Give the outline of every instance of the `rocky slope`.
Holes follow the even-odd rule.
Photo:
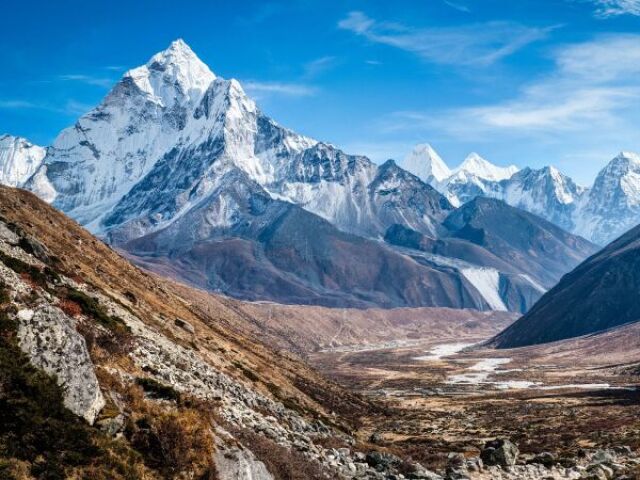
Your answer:
[[[559,284],[544,295],[527,314],[503,332],[496,336],[493,343],[499,348],[507,348],[548,342],[590,334],[628,323],[640,321],[640,309],[637,298],[640,281],[638,274],[640,270],[640,227],[636,227],[581,264],[574,270],[563,277]]]
[[[329,382],[291,355],[265,346],[245,325],[252,320],[246,312],[241,315],[227,303],[210,296],[205,310],[176,294],[175,285],[140,271],[67,218],[27,192],[0,187],[0,271],[1,283],[0,400],[0,457],[3,473],[18,478],[85,478],[198,478],[243,479],[386,478],[396,472],[397,464],[375,470],[365,458],[369,447],[350,436],[360,415],[377,407]],[[438,478],[417,465],[418,478]],[[339,450],[325,446],[338,443],[351,446]]]

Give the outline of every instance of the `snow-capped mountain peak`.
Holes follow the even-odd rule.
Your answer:
[[[216,76],[196,55],[181,38],[171,43],[167,49],[154,55],[146,64],[128,71],[125,75],[125,79],[130,78],[140,90],[148,94],[150,98],[166,107],[171,106],[178,96],[184,96],[195,102],[202,96]]]
[[[456,170],[456,172],[465,172],[487,180],[498,181],[510,178],[515,173],[519,170],[514,164],[507,167],[500,167],[493,164],[474,152],[472,153],[468,155],[461,165]]]
[[[414,149],[405,157],[402,166],[407,170],[426,182],[441,182],[450,176],[452,172],[446,164],[429,143],[415,145]]]
[[[42,147],[35,145],[23,138],[9,135],[0,135],[0,183],[14,187],[22,187],[23,185],[41,164],[46,154],[46,149]]]

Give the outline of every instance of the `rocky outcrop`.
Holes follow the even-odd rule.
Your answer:
[[[487,442],[481,453],[481,459],[486,465],[493,466],[501,466],[506,467],[515,465],[518,458],[519,452],[517,446],[507,439],[498,439]]]
[[[75,330],[75,321],[59,309],[49,305],[41,305],[34,310],[24,309],[19,311],[17,317],[19,321],[18,336],[20,348],[26,353],[35,366],[56,377],[58,384],[64,388],[64,402],[66,407],[92,424],[105,403],[84,338]]]
[[[269,472],[263,462],[259,461],[251,451],[232,439],[228,442],[222,440],[222,438],[231,436],[220,428],[217,433],[216,452],[214,458],[217,473],[219,480],[273,480],[273,476]]]

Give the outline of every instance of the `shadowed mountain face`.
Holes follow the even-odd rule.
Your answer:
[[[499,348],[508,348],[548,342],[585,335],[640,320],[640,231],[640,227],[636,227],[584,262],[574,270],[562,278],[558,285],[545,294],[528,313],[494,339],[494,344]]]
[[[480,309],[488,308],[487,304],[470,283],[452,269],[436,268],[418,263],[381,243],[340,231],[325,220],[293,204],[273,199],[242,172],[234,171],[222,182],[228,187],[212,193],[211,197],[166,228],[133,240],[121,242],[117,231],[113,231],[110,240],[124,249],[145,265],[171,274],[194,284],[242,298],[257,300],[277,299],[287,303],[308,303],[335,306],[351,305],[360,307],[376,305],[388,307],[400,306],[439,305],[457,307],[462,305]],[[226,223],[219,223],[222,208],[233,205],[234,216]],[[137,230],[135,223],[126,228]]]
[[[580,260],[595,251],[595,247],[585,240],[567,233],[539,217],[509,206],[500,200],[479,197],[450,214],[444,221],[440,238],[434,239],[400,225],[394,225],[387,230],[385,241],[390,244],[407,249],[425,252],[422,259],[435,264],[448,263],[473,282],[479,290],[488,289],[490,282],[506,308],[512,311],[526,312],[545,291],[556,283],[562,273],[576,266]]]
[[[577,265],[585,258],[596,251],[596,246],[585,240],[569,233],[542,218],[510,206],[499,200],[477,197],[448,216],[444,223],[451,238],[461,239],[482,247],[521,272],[525,272],[534,278],[538,278],[545,288],[553,286],[564,273]]]

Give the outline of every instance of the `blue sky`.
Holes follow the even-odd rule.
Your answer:
[[[352,0],[244,1],[31,1],[25,0],[2,5],[5,21],[0,32],[0,132],[22,135],[41,145],[50,144],[59,131],[97,103],[126,70],[141,64],[181,36],[217,75],[239,79],[265,112],[287,127],[379,161],[391,158],[401,160],[414,143],[430,142],[452,167],[474,150],[495,163],[539,166],[553,164],[583,183],[589,183],[601,167],[620,150],[640,150],[640,0],[473,0],[363,1]]]

